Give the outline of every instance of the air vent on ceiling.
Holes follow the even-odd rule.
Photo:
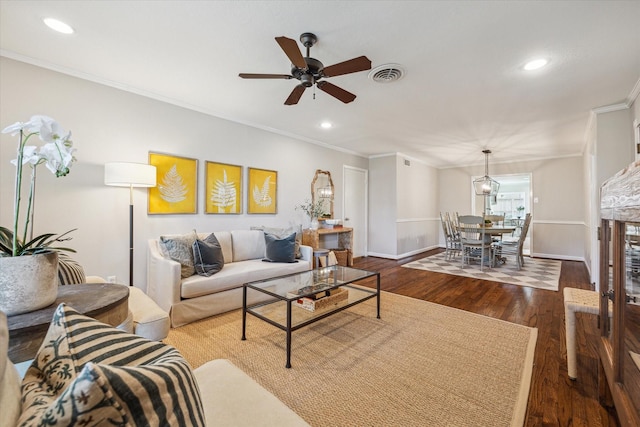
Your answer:
[[[368,77],[374,81],[380,83],[390,83],[396,81],[400,79],[404,76],[405,72],[404,68],[398,64],[384,64],[373,69],[369,72]]]

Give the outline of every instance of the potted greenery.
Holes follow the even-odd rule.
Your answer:
[[[311,229],[316,230],[318,229],[318,218],[324,215],[323,201],[319,200],[315,202],[312,202],[307,199],[304,203],[296,206],[295,209],[297,210],[301,210],[306,213],[309,217],[311,222],[310,227]]]
[[[11,161],[16,167],[14,211],[12,228],[0,227],[0,309],[8,315],[14,315],[39,309],[53,303],[57,296],[57,279],[58,251],[64,250],[74,252],[71,248],[53,246],[68,239],[67,234],[74,230],[59,235],[48,233],[33,238],[33,204],[35,189],[35,172],[38,165],[43,164],[58,177],[67,176],[74,161],[72,143],[70,139],[71,133],[66,133],[58,123],[48,116],[34,116],[27,122],[18,122],[3,129],[2,133],[10,133],[14,136],[19,134],[19,142],[16,159]],[[20,211],[22,199],[21,194],[23,169],[25,165],[31,166],[31,178],[26,211],[22,216]],[[44,143],[41,147],[25,145],[36,134]],[[24,226],[20,227],[20,218],[24,219]]]
[[[521,218],[522,214],[525,209],[525,207],[523,206],[519,206],[516,208],[517,212],[517,217],[518,219]]]

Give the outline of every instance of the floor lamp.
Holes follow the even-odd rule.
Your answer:
[[[129,222],[129,285],[133,287],[133,255],[134,251],[133,234],[133,187],[156,187],[156,167],[151,165],[138,163],[112,162],[105,165],[104,181],[106,185],[111,186],[129,187],[130,191]]]

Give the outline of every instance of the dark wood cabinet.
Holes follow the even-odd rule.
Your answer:
[[[600,267],[600,286],[601,292],[600,315],[601,338],[598,346],[600,362],[599,385],[600,397],[604,404],[614,404],[621,426],[640,426],[640,161],[637,161],[605,182],[601,188]]]

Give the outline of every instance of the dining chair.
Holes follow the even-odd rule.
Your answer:
[[[495,251],[503,260],[505,255],[514,255],[517,263],[518,270],[521,270],[524,263],[525,265],[523,253],[524,242],[531,222],[532,217],[530,213],[527,213],[525,217],[521,232],[516,241],[510,241],[504,240],[496,244]]]
[[[458,233],[455,229],[452,222],[450,214],[448,212],[442,213],[441,211],[440,215],[444,234],[445,238],[445,259],[451,259],[460,252],[460,241]]]
[[[472,259],[480,259],[480,269],[482,272],[486,260],[489,267],[493,266],[493,260],[492,241],[490,236],[485,234],[484,220],[483,216],[466,215],[458,216],[458,231],[460,236],[461,254],[461,268],[464,268],[465,262],[469,264]]]

